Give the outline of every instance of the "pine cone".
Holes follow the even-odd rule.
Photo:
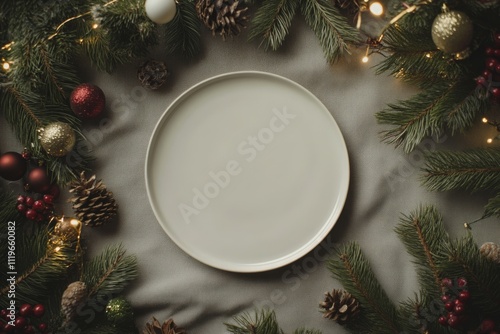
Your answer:
[[[480,251],[481,255],[482,255],[488,259],[498,264],[500,264],[500,245],[496,244],[492,242],[486,242],[480,247]]]
[[[168,71],[165,63],[160,61],[154,60],[148,60],[142,64],[139,68],[137,73],[137,77],[143,86],[150,89],[155,90],[161,87],[166,81],[170,73]]]
[[[237,36],[245,26],[245,24],[248,18],[245,14],[248,8],[241,5],[239,0],[197,0],[196,4],[196,8],[198,16],[205,25],[208,28],[212,31],[213,35],[220,34],[224,40],[229,36]]]
[[[323,317],[333,320],[342,325],[348,323],[352,319],[358,315],[360,311],[360,304],[351,294],[344,290],[339,290],[335,289],[331,292],[325,292],[325,299],[320,305],[323,313]]]
[[[76,314],[77,307],[82,303],[87,296],[87,288],[85,283],[80,281],[76,281],[68,285],[68,286],[63,293],[61,301],[61,312],[64,316],[64,320],[63,327],[67,325],[73,319]]]
[[[98,226],[106,223],[110,221],[116,216],[118,206],[116,203],[112,193],[107,190],[106,187],[101,180],[96,181],[96,176],[94,175],[87,180],[85,177],[84,172],[82,172],[79,180],[72,182],[69,192],[75,195],[68,201],[72,203],[73,209],[78,219],[87,226]]]
[[[172,319],[170,319],[166,321],[161,325],[159,321],[155,318],[153,317],[151,323],[147,323],[145,329],[143,330],[143,334],[186,334],[188,333],[184,329],[177,326]]]

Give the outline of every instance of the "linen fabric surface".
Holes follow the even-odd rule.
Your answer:
[[[417,90],[387,75],[375,75],[372,65],[381,59],[373,56],[369,64],[361,64],[362,51],[333,66],[327,64],[314,33],[300,20],[295,20],[284,46],[277,52],[266,52],[258,47],[258,42],[247,42],[246,34],[225,42],[204,32],[204,53],[198,60],[189,62],[166,58],[168,66],[172,73],[166,86],[158,91],[150,91],[142,88],[136,78],[136,71],[141,61],[122,66],[112,75],[95,71],[85,60],[81,59],[81,72],[84,80],[100,86],[106,94],[107,112],[102,120],[85,124],[84,132],[95,155],[94,171],[114,194],[119,206],[119,219],[117,223],[96,229],[86,228],[84,234],[92,254],[98,254],[107,244],[122,243],[129,253],[138,256],[140,276],[127,291],[127,297],[134,305],[139,329],[153,316],[161,320],[172,317],[191,334],[214,334],[226,332],[223,323],[230,321],[233,315],[264,307],[273,307],[283,330],[288,334],[299,327],[315,328],[327,333],[346,333],[340,326],[322,318],[318,305],[325,291],[342,286],[333,280],[325,262],[335,244],[351,241],[358,242],[373,266],[374,272],[392,300],[401,301],[413,296],[418,289],[414,267],[402,244],[393,231],[402,213],[407,214],[422,204],[435,204],[443,214],[449,231],[456,236],[466,233],[462,223],[479,218],[487,197],[482,194],[469,195],[464,192],[432,193],[420,186],[420,168],[424,162],[422,154],[427,150],[471,147],[483,145],[494,129],[479,125],[463,136],[428,139],[410,154],[381,142],[379,132],[385,128],[377,124],[374,114],[389,103],[412,96]],[[157,222],[147,198],[144,174],[146,150],[155,125],[169,104],[189,87],[215,75],[244,70],[271,72],[294,80],[317,96],[330,111],[343,133],[349,154],[351,179],[347,200],[340,218],[327,238],[313,251],[290,265],[268,272],[249,274],[230,273],[209,267],[188,256],[171,241]],[[498,222],[488,220],[475,226],[473,232],[478,242],[490,241],[499,242],[498,238],[491,239]],[[1,152],[22,149],[2,118],[0,137]],[[151,58],[165,60],[159,47],[153,51]],[[72,209],[66,206],[65,214],[70,215]]]

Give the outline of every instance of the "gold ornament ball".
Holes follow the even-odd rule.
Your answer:
[[[54,235],[58,238],[62,239],[65,241],[69,241],[71,242],[77,240],[81,226],[81,222],[75,218],[67,217],[61,217],[57,219],[57,223],[54,227]]]
[[[46,152],[50,155],[56,157],[62,157],[66,155],[71,152],[75,144],[76,140],[75,132],[69,124],[62,122],[55,122],[49,124],[43,128],[39,129],[39,138],[41,145]]]
[[[446,53],[452,54],[457,53],[461,53],[467,50],[473,38],[473,24],[469,17],[465,13],[458,11],[445,11],[437,16],[434,21],[432,27],[432,39],[438,49]]]

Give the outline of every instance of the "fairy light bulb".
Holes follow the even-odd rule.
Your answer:
[[[383,14],[384,13],[384,9],[381,3],[376,1],[375,1],[371,3],[370,4],[369,9],[372,14],[376,16],[379,16]]]
[[[2,65],[2,68],[7,71],[8,70],[10,69],[10,64],[8,62],[4,62]]]
[[[489,120],[485,117],[483,117],[482,120],[483,123],[487,123],[488,121]]]
[[[488,144],[490,144],[494,141],[493,140],[492,138],[488,138],[487,141]]]
[[[369,57],[368,56],[364,56],[361,61],[363,62],[361,63],[368,63],[369,59]]]
[[[96,29],[100,26],[96,23],[94,23],[92,26],[93,29]]]

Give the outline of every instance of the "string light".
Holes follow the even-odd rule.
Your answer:
[[[369,59],[369,57],[365,55],[362,59],[363,64],[364,63],[368,63]]]
[[[56,246],[54,250],[56,251],[54,252],[59,252],[61,249],[62,248],[58,246],[57,247]]]
[[[483,117],[482,120],[483,123],[488,123],[488,119],[485,117]]]
[[[93,29],[96,29],[100,26],[96,23],[94,23],[92,26]]]
[[[380,16],[384,13],[384,9],[381,3],[376,1],[370,4],[369,9],[372,14],[376,16]]]
[[[2,68],[7,71],[8,70],[10,69],[10,64],[8,62],[4,62],[2,65]]]
[[[493,140],[492,138],[488,138],[487,141],[488,144],[490,144],[494,141]]]

